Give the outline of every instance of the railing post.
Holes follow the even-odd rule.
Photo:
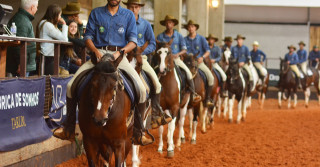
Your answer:
[[[59,74],[59,70],[60,54],[60,44],[56,44],[58,43],[54,44],[54,75],[58,75]]]
[[[26,73],[27,57],[27,42],[23,41],[21,41],[20,56],[20,76],[22,77],[26,77]]]

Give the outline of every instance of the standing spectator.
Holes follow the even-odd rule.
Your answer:
[[[309,53],[309,57],[308,58],[312,67],[316,67],[319,63],[320,54],[318,46],[314,45],[313,48],[313,50]]]
[[[79,16],[80,13],[82,13],[82,11],[80,11],[80,3],[78,2],[68,2],[66,6],[62,10],[62,17],[65,21],[67,23],[71,21],[75,21],[77,23],[77,27],[80,37],[84,36],[83,35],[83,23]],[[59,28],[61,28],[61,25],[59,25]]]
[[[43,39],[52,40],[57,40],[68,41],[67,35],[68,31],[68,26],[67,26],[65,21],[61,18],[61,7],[55,4],[48,6],[46,13],[40,22],[38,26],[39,32],[39,37]],[[52,43],[41,43],[40,46],[41,50],[41,54],[44,56],[45,62],[45,75],[53,75],[54,61],[54,44]],[[58,23],[62,24],[62,33],[57,27]]]
[[[7,27],[11,27],[12,23],[16,23],[15,24],[17,28],[17,32],[16,35],[20,37],[27,37],[34,38],[35,36],[34,34],[32,22],[31,22],[34,18],[34,16],[38,9],[38,0],[21,0],[21,5],[18,11],[10,20]],[[20,74],[20,47],[9,47],[7,52],[6,69],[8,78],[9,77],[15,76],[19,76]],[[32,75],[32,74],[36,69],[36,60],[35,62],[36,54],[36,46],[35,42],[29,42],[27,46],[27,61],[26,72],[27,70],[26,76]]]
[[[307,71],[307,51],[303,48],[305,47],[305,43],[302,41],[301,41],[298,43],[299,47],[299,51],[298,49],[297,53],[299,60],[299,62],[301,69],[305,75]]]

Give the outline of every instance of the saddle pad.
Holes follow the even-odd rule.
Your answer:
[[[222,83],[222,79],[220,73],[214,68],[212,69],[216,75],[217,76],[219,85],[223,84]]]
[[[198,73],[199,73],[204,82],[206,87],[208,86],[207,79],[205,74],[202,70],[198,69]]]
[[[133,88],[133,87],[129,80],[120,72],[120,75],[123,81],[124,87],[130,98],[131,102],[131,104],[135,104],[134,103],[135,99]],[[89,82],[91,79],[93,75],[93,70],[91,70],[85,78],[83,82],[79,83],[80,85],[79,84],[77,94],[78,96],[76,97],[80,98],[83,91],[85,87]],[[131,105],[133,106],[135,105]]]
[[[148,100],[149,96],[149,95],[152,89],[152,83],[148,76],[147,75],[145,71],[141,70],[141,75],[143,78],[145,82],[149,88],[150,92],[148,94],[148,91],[146,96]]]
[[[184,73],[181,71],[185,71],[184,70],[175,64],[173,65],[175,65],[175,69],[179,78],[181,86],[181,90],[184,90],[186,87],[186,78],[187,80],[185,72]]]
[[[313,74],[312,70],[309,68],[307,70],[307,74],[308,76],[312,76]]]

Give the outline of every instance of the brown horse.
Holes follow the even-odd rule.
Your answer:
[[[162,89],[160,97],[160,104],[162,108],[167,114],[172,116],[172,121],[168,125],[168,130],[167,137],[168,141],[167,156],[172,158],[174,155],[174,145],[173,136],[175,128],[175,124],[178,114],[180,108],[182,108],[180,111],[180,122],[184,122],[184,118],[189,100],[190,96],[190,93],[181,93],[182,97],[180,102],[180,97],[181,87],[180,83],[175,67],[172,53],[171,52],[171,45],[173,38],[167,43],[157,41],[156,53],[153,57],[153,65],[155,69],[159,72],[159,79],[162,86]],[[158,152],[162,152],[163,148],[163,141],[162,136],[164,127],[160,125],[159,132],[159,136],[160,140],[159,143]]]
[[[100,155],[110,164],[113,153],[115,157],[115,166],[119,167],[125,165],[125,160],[130,150],[132,141],[131,138],[133,131],[132,121],[133,116],[130,114],[131,102],[129,97],[123,88],[120,77],[117,70],[117,66],[118,66],[123,57],[123,52],[118,59],[113,61],[108,61],[107,58],[113,55],[109,54],[104,55],[101,62],[96,65],[93,70],[93,75],[91,79],[84,89],[80,96],[79,107],[79,122],[80,128],[83,134],[83,140],[89,166],[91,167],[98,166],[102,166],[99,161],[99,157]]]
[[[318,100],[318,105],[320,105],[320,92],[319,73],[320,67],[318,67],[318,69],[312,67],[308,67],[307,70],[307,74],[302,74],[305,76],[302,80],[302,87],[304,92],[305,98],[305,107],[307,108],[309,104],[309,101],[311,93],[310,87],[313,84],[317,92]]]

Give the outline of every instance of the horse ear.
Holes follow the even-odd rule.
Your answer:
[[[160,44],[161,42],[157,40],[156,39],[156,44]]]
[[[120,50],[120,56],[114,61],[113,62],[115,67],[119,67],[118,66],[122,60],[124,55],[124,50]]]
[[[170,47],[172,43],[174,38],[172,37],[170,41],[169,40],[168,44]]]

